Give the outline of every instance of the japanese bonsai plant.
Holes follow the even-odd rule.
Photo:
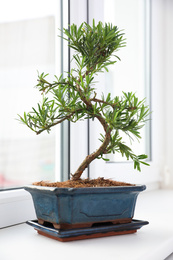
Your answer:
[[[56,228],[71,228],[85,226],[97,222],[111,221],[114,223],[121,223],[130,222],[133,216],[136,198],[139,192],[145,189],[145,185],[133,186],[121,184],[123,187],[116,187],[117,183],[111,180],[104,180],[104,178],[99,178],[96,180],[83,180],[81,177],[83,172],[93,160],[98,159],[108,160],[104,156],[110,153],[119,153],[134,162],[134,168],[140,171],[140,163],[148,165],[145,160],[147,155],[136,155],[129,146],[125,144],[121,136],[122,132],[128,135],[132,142],[134,137],[140,139],[140,130],[144,125],[149,113],[149,108],[145,104],[145,99],[140,101],[133,92],[125,93],[123,92],[121,97],[118,96],[112,97],[110,93],[106,96],[99,97],[94,86],[95,75],[106,70],[120,59],[116,54],[119,49],[125,46],[124,34],[117,27],[107,23],[99,22],[96,26],[94,19],[92,26],[84,22],[78,27],[74,24],[70,26],[69,30],[63,29],[64,34],[69,44],[70,48],[74,49],[73,59],[77,65],[66,76],[60,75],[59,77],[55,76],[55,80],[51,83],[47,79],[48,74],[42,73],[38,75],[38,82],[37,86],[43,97],[42,103],[38,103],[38,107],[33,109],[28,113],[24,112],[24,116],[19,116],[21,121],[37,134],[41,134],[44,131],[50,132],[51,128],[61,123],[66,120],[75,123],[80,120],[90,119],[99,121],[105,133],[100,135],[101,146],[85,158],[79,166],[77,170],[71,176],[71,180],[63,183],[46,183],[40,182],[30,187],[25,188],[32,193],[38,219],[40,223],[47,221],[53,223]],[[124,187],[127,195],[127,206],[124,195],[120,206],[117,205]],[[58,202],[58,217],[55,217],[52,209],[56,207]],[[69,206],[74,213],[70,213],[64,206]],[[47,206],[41,206],[41,201],[45,201]],[[84,195],[91,197],[84,202]],[[50,191],[53,191],[53,199],[50,199]],[[92,187],[86,188],[80,186],[84,184]],[[99,211],[100,217],[96,216],[96,211]],[[127,208],[130,208],[131,213],[127,213]],[[45,185],[54,187],[39,187]],[[45,213],[40,213],[42,208]],[[118,213],[114,211],[118,207]],[[73,196],[73,203],[70,202]],[[82,196],[78,193],[82,191]],[[105,217],[107,212],[108,218]],[[98,188],[90,188],[96,186]],[[40,189],[42,193],[38,193]],[[37,198],[39,202],[35,202]],[[132,206],[128,205],[132,202]],[[130,194],[132,188],[132,194]]]

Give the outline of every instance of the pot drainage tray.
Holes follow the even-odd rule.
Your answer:
[[[64,242],[69,241],[93,238],[110,236],[126,234],[130,234],[134,233],[143,226],[148,224],[149,222],[148,221],[134,220],[133,219],[131,223],[119,224],[114,224],[114,225],[109,223],[102,225],[104,224],[96,224],[89,228],[84,228],[72,229],[68,230],[56,229],[51,225],[47,224],[48,225],[44,225],[38,224],[37,220],[25,222],[35,228],[39,234]]]

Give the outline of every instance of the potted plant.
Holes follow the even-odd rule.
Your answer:
[[[99,178],[95,180],[83,180],[81,176],[83,172],[93,160],[98,159],[108,160],[104,156],[110,153],[119,153],[134,162],[134,168],[140,171],[140,163],[148,165],[145,160],[148,155],[135,155],[131,148],[125,144],[121,136],[121,132],[125,132],[133,142],[132,136],[138,139],[141,138],[139,130],[143,127],[149,113],[149,108],[145,104],[145,99],[140,102],[134,93],[122,93],[122,97],[117,96],[112,98],[110,92],[106,97],[103,95],[99,98],[94,85],[94,81],[95,75],[105,70],[108,71],[108,67],[116,63],[120,58],[116,55],[116,51],[125,46],[124,34],[117,27],[107,23],[99,22],[96,26],[94,19],[92,26],[84,22],[78,27],[74,24],[70,26],[69,30],[65,29],[63,30],[70,47],[75,50],[73,57],[75,61],[76,65],[66,76],[55,77],[54,83],[50,83],[47,79],[47,74],[41,73],[38,77],[38,82],[37,87],[43,96],[42,103],[28,113],[24,112],[24,117],[20,116],[20,121],[26,125],[37,134],[41,134],[44,131],[50,132],[51,128],[66,120],[75,123],[79,120],[88,119],[98,120],[102,126],[104,131],[100,138],[101,144],[99,148],[85,158],[76,171],[71,176],[71,180],[60,183],[39,182],[25,188],[32,195],[38,220],[38,225],[52,223],[56,230],[64,231],[69,229],[73,231],[90,228],[97,223],[107,223],[125,225],[132,223],[132,219],[134,214],[134,209],[138,193],[146,188],[145,185],[132,185]],[[63,234],[58,233],[58,239]],[[130,232],[135,231],[131,227]],[[67,234],[63,236],[72,236]]]

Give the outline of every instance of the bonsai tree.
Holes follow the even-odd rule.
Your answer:
[[[145,104],[145,100],[139,101],[135,94],[131,92],[127,93],[122,92],[122,97],[116,96],[112,98],[110,93],[106,96],[98,97],[94,85],[94,76],[104,70],[108,71],[108,66],[115,64],[120,58],[115,54],[119,49],[125,46],[124,34],[117,27],[107,23],[99,22],[96,26],[94,19],[92,26],[84,22],[78,27],[74,24],[70,26],[69,30],[63,29],[65,35],[70,47],[75,50],[73,57],[77,66],[69,72],[65,77],[61,76],[59,77],[55,76],[55,80],[51,83],[47,79],[48,74],[43,73],[38,75],[38,82],[37,87],[43,96],[42,103],[38,103],[38,108],[32,108],[32,111],[28,113],[24,112],[23,117],[19,116],[21,121],[37,134],[41,134],[44,131],[50,132],[51,128],[67,120],[75,123],[79,120],[88,119],[98,120],[102,126],[104,131],[100,138],[101,144],[98,149],[86,157],[72,176],[72,180],[76,180],[80,179],[83,172],[94,159],[102,159],[107,160],[104,156],[110,153],[120,153],[128,159],[134,160],[134,168],[140,171],[140,163],[148,165],[145,161],[147,154],[135,155],[131,148],[125,144],[121,136],[122,131],[133,141],[133,136],[139,140],[141,138],[139,130],[143,127],[149,113],[149,109]],[[52,95],[48,99],[47,94]]]

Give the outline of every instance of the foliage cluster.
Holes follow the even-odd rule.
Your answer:
[[[135,155],[131,149],[122,141],[121,132],[126,133],[133,142],[133,137],[140,139],[140,130],[144,125],[149,113],[149,109],[145,104],[145,100],[139,101],[134,93],[122,93],[122,97],[117,96],[112,98],[110,93],[106,96],[97,97],[96,89],[94,87],[94,79],[96,74],[104,71],[108,71],[108,66],[112,65],[121,59],[114,53],[121,48],[125,46],[124,34],[117,27],[110,24],[99,22],[96,26],[94,20],[92,26],[82,22],[78,29],[75,24],[71,25],[69,30],[65,29],[63,31],[67,38],[63,38],[68,41],[70,47],[75,50],[73,57],[77,66],[69,72],[66,77],[61,76],[59,77],[55,76],[55,80],[51,83],[47,81],[48,74],[41,73],[38,77],[38,82],[37,87],[43,95],[42,103],[38,103],[38,108],[32,108],[32,111],[28,113],[24,112],[24,117],[20,116],[20,120],[32,130],[38,134],[46,130],[49,132],[52,127],[66,120],[76,123],[78,120],[89,119],[97,119],[103,127],[104,131],[100,138],[101,146],[94,152],[87,156],[73,175],[72,179],[79,179],[82,173],[94,159],[101,158],[105,160],[104,155],[111,153],[119,152],[128,159],[134,160],[134,168],[140,171],[140,163],[148,165],[145,161],[147,155]],[[52,95],[52,99],[47,97],[48,93]]]

